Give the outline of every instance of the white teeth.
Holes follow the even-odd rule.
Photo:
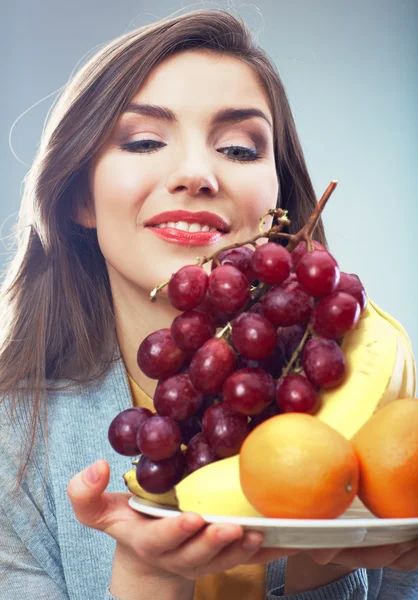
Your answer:
[[[191,232],[198,232],[203,231],[203,227],[198,223],[193,223],[191,224],[190,224],[188,229],[190,233]]]
[[[189,230],[189,224],[186,222],[181,221],[174,224],[175,228],[180,230],[187,231]]]
[[[196,232],[215,232],[218,230],[214,227],[210,227],[206,224],[194,223],[189,224],[189,223],[182,221],[177,222],[167,222],[161,223],[156,226],[159,228],[172,228],[195,233]]]

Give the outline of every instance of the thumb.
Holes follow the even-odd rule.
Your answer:
[[[86,469],[76,474],[70,481],[67,488],[67,494],[72,504],[75,515],[78,521],[84,525],[94,528],[100,529],[100,523],[106,509],[107,503],[103,493],[109,483],[110,473],[110,469],[108,464],[104,459],[100,459],[91,465]]]

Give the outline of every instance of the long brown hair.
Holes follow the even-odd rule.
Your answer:
[[[87,204],[87,174],[89,165],[115,125],[118,118],[151,71],[164,59],[176,53],[194,49],[204,49],[233,56],[251,66],[269,97],[274,121],[276,165],[280,187],[278,203],[289,211],[292,232],[298,230],[306,221],[316,202],[313,187],[309,176],[284,88],[277,71],[265,52],[258,47],[241,18],[219,9],[207,9],[165,19],[122,35],[104,47],[84,65],[67,85],[51,114],[36,157],[27,177],[17,229],[17,251],[8,268],[1,292],[0,396],[10,398],[12,407],[28,400],[32,414],[28,436],[29,458],[35,437],[36,426],[41,414],[46,418],[46,395],[49,385],[64,380],[81,384],[103,375],[118,352],[114,312],[106,266],[98,244],[96,232],[78,225],[74,218],[77,208]],[[316,230],[316,238],[326,243],[321,222]]]

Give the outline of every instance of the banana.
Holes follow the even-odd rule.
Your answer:
[[[356,327],[344,336],[341,348],[345,356],[347,372],[346,380],[339,387],[320,391],[321,409],[315,414],[318,418],[338,431],[349,440],[372,415],[375,411],[389,402],[398,399],[404,385],[410,390],[409,376],[404,377],[405,361],[408,357],[406,348],[400,335],[391,322],[384,318],[368,303]]]
[[[180,510],[196,512],[200,514],[245,517],[264,517],[247,500],[241,488],[239,470],[239,454],[209,464],[195,471],[182,480],[175,488],[175,492]]]
[[[404,337],[410,349],[412,350],[412,346],[411,341],[406,331],[402,325],[393,317],[387,313],[373,302],[369,297],[368,302],[379,315],[384,319],[393,325],[394,328],[398,330],[400,334]]]
[[[405,355],[405,362],[404,367],[402,384],[401,389],[398,396],[399,399],[408,398],[414,397],[416,392],[416,369],[415,360],[411,350],[408,345],[404,337],[398,332],[397,334],[400,339],[400,343],[404,345]]]
[[[372,300],[368,299],[369,302],[373,309],[383,318],[390,323],[398,332],[402,341],[399,343],[403,343],[405,347],[406,356],[403,381],[402,388],[399,397],[400,398],[414,397],[416,392],[416,366],[414,357],[412,351],[412,347],[410,339],[406,331],[400,323],[390,315],[377,306]]]
[[[175,494],[174,489],[162,494],[153,494],[145,491],[139,484],[136,477],[136,468],[134,468],[129,471],[123,475],[124,480],[126,485],[131,493],[142,498],[158,503],[178,508]]]

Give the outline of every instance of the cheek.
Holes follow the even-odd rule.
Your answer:
[[[110,219],[118,221],[130,219],[135,226],[137,214],[154,184],[148,172],[138,167],[134,160],[119,159],[113,155],[102,159],[96,167],[92,179],[92,188],[97,224],[98,228]],[[156,176],[153,170],[153,178]]]
[[[264,166],[252,177],[247,177],[245,183],[241,181],[242,217],[253,225],[254,221],[258,224],[260,218],[271,208],[275,208],[278,196],[279,190],[277,175],[274,167]]]

